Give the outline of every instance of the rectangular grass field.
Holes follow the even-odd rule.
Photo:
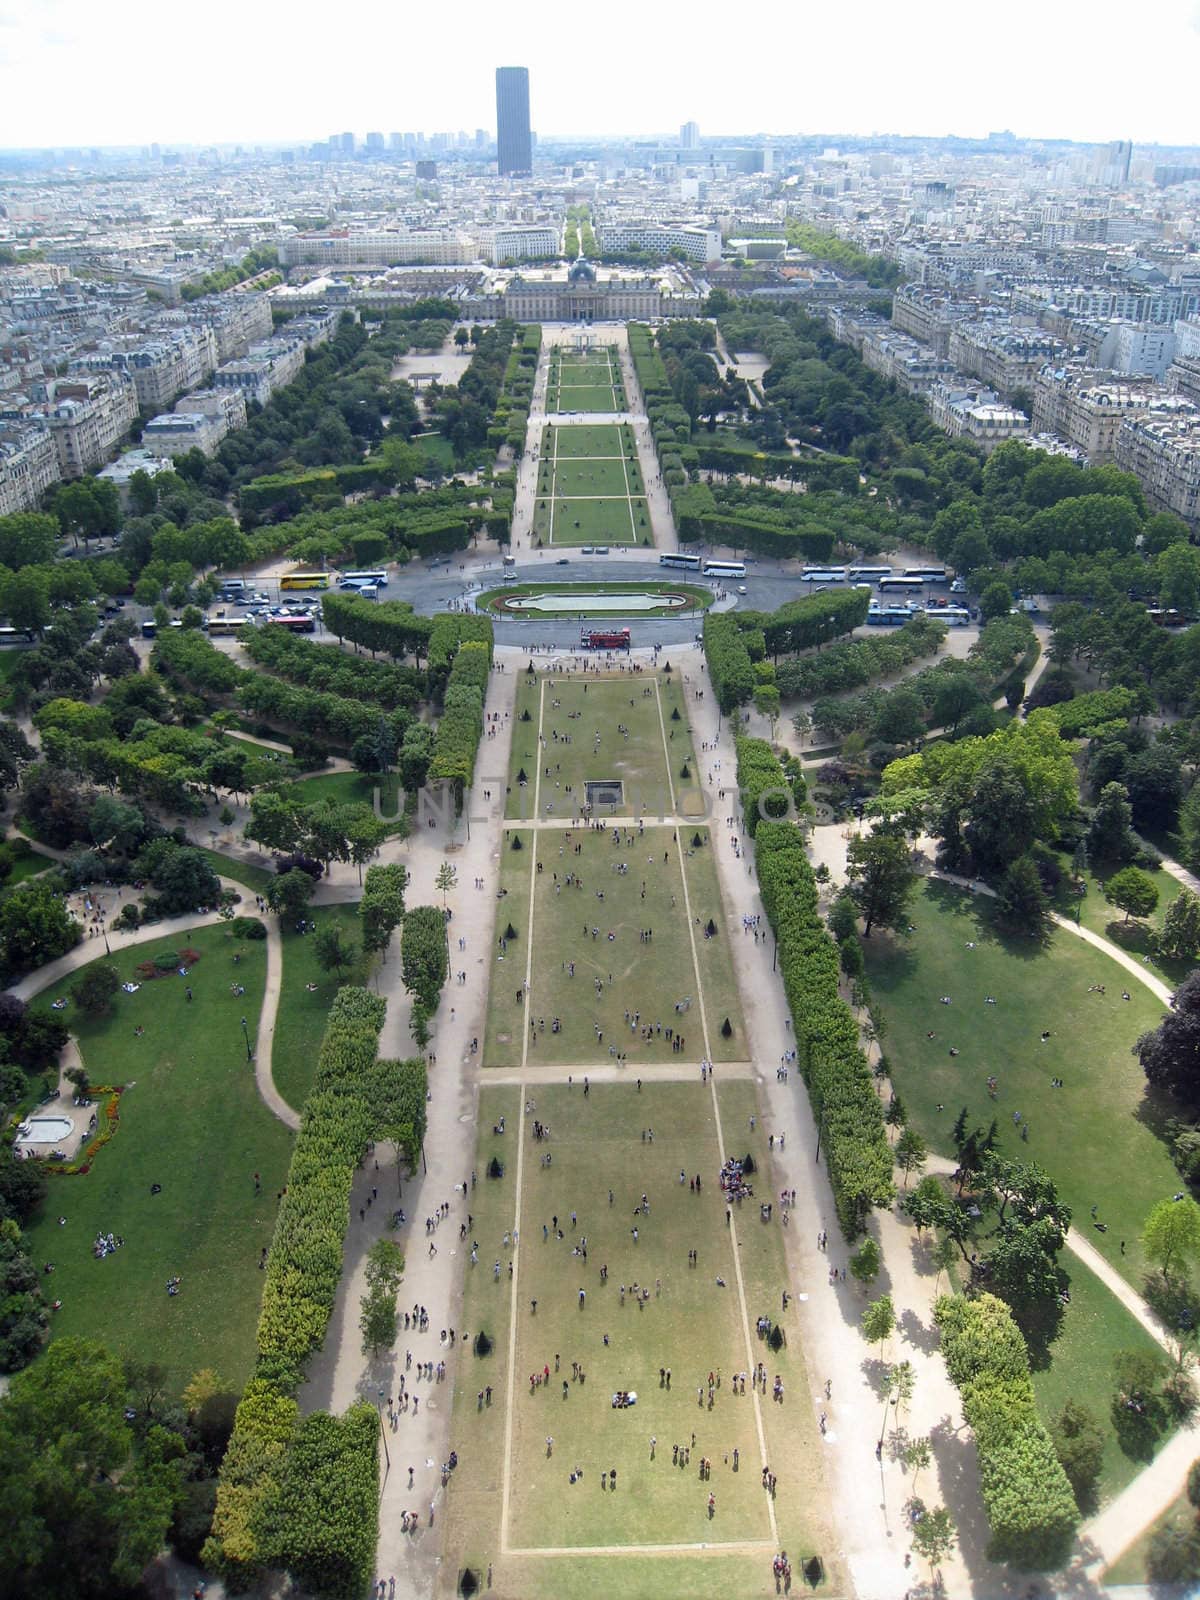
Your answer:
[[[784,1345],[776,1352],[755,1331],[759,1315],[775,1322],[784,1267],[780,1222],[762,1223],[756,1199],[737,1207],[729,1227],[718,1180],[722,1148],[755,1106],[753,1082],[723,1084],[718,1101],[710,1084],[595,1085],[586,1098],[577,1084],[526,1088],[527,1112],[513,1089],[483,1089],[479,1109],[478,1186],[472,1197],[479,1262],[467,1266],[463,1325],[490,1335],[492,1353],[463,1363],[455,1397],[454,1429],[461,1459],[446,1512],[454,1572],[468,1561],[493,1562],[495,1593],[539,1599],[603,1593],[623,1597],[765,1593],[774,1550],[821,1554],[837,1583],[811,1389],[792,1309],[783,1318]],[[732,1376],[766,1363],[769,1392],[735,1394]],[[741,1134],[736,1147],[764,1168],[770,1158],[760,1135]],[[763,1449],[777,1481],[773,1500],[762,1487]],[[636,1405],[613,1408],[616,1391],[637,1393]],[[531,1137],[534,1116],[551,1130],[546,1142]],[[484,1177],[494,1155],[504,1170],[498,1179]],[[776,1373],[784,1384],[781,1404],[770,1397]],[[616,1490],[600,1479],[616,1470]],[[493,1133],[503,1112],[507,1132]]]
[[[582,424],[546,427],[543,435],[533,522],[534,535],[547,544],[638,543],[652,538],[645,486],[629,426]]]

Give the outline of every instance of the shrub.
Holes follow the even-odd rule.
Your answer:
[[[491,1179],[497,1180],[502,1178],[504,1174],[504,1168],[498,1157],[494,1156],[489,1161],[486,1171],[487,1177]]]
[[[475,1355],[479,1358],[485,1358],[493,1354],[494,1342],[486,1331],[480,1330],[476,1335],[473,1345]]]
[[[235,917],[229,925],[229,931],[233,937],[252,941],[265,940],[267,936],[267,931],[264,923],[260,919],[249,917]]]

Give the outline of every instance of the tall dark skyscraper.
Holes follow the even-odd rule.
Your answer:
[[[532,170],[532,144],[531,137],[528,69],[524,67],[501,67],[496,69],[496,89],[498,168],[500,175],[528,173]]]

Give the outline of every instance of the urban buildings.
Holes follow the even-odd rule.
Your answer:
[[[496,73],[497,148],[498,171],[501,176],[529,174],[533,166],[528,69],[523,67],[498,67]]]

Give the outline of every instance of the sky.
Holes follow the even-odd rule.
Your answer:
[[[696,120],[703,136],[763,133],[978,135],[1008,127],[1019,136],[1200,144],[1196,91],[1200,80],[1200,0],[1160,0],[1145,14],[1125,0],[1010,0],[998,8],[956,0],[865,0],[845,9],[798,0],[762,0],[744,13],[712,0],[624,7],[580,0],[519,0],[511,6],[467,0],[445,7],[416,3],[354,6],[347,13],[315,0],[292,0],[287,6],[226,0],[174,7],[139,0],[0,0],[0,148],[122,144],[306,142],[333,132],[495,130],[494,67],[511,63],[530,67],[533,126],[540,136],[676,135],[682,121]]]

